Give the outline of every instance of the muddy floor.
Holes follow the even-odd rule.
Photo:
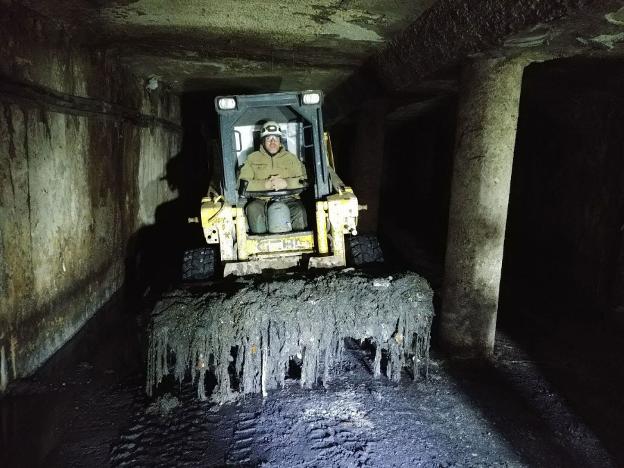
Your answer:
[[[348,342],[342,373],[330,382],[328,388],[301,389],[296,379],[288,380],[284,389],[271,391],[266,398],[254,395],[219,407],[198,400],[192,384],[171,384],[150,400],[145,394],[143,323],[116,302],[102,312],[34,377],[14,384],[0,401],[0,466],[15,467],[44,466],[208,466],[238,465],[257,466],[584,466],[623,466],[624,448],[620,447],[622,404],[618,397],[621,379],[613,372],[603,375],[596,356],[588,355],[586,345],[592,343],[591,332],[584,328],[583,342],[567,328],[572,324],[540,324],[540,332],[531,326],[531,317],[498,334],[495,360],[479,364],[450,362],[433,349],[429,380],[415,383],[406,378],[396,385],[385,378],[374,380],[371,376],[372,351]],[[597,346],[604,331],[597,330],[594,350],[607,352]],[[603,363],[615,357],[602,355]]]

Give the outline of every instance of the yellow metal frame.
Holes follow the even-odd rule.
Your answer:
[[[278,234],[256,235],[246,235],[243,242],[239,242],[239,259],[241,259],[241,249],[247,258],[262,257],[266,258],[273,257],[299,255],[306,253],[313,253],[315,245],[314,233],[309,231]]]
[[[327,196],[325,200],[317,201],[315,209],[316,231],[305,231],[280,234],[252,235],[248,234],[248,226],[244,208],[228,205],[216,192],[202,199],[201,220],[205,238],[208,244],[219,244],[221,261],[229,264],[258,261],[269,262],[279,268],[279,259],[291,259],[282,263],[287,267],[293,265],[292,257],[301,257],[312,254],[309,267],[321,267],[342,266],[346,265],[346,256],[344,235],[357,235],[358,201],[352,190],[344,185],[332,169],[332,175],[336,180],[334,185],[338,193]],[[330,166],[334,168],[334,159],[329,136],[326,132],[324,137]],[[241,268],[240,271],[250,271],[250,268]]]
[[[327,156],[329,165],[334,169],[335,169],[335,163],[332,145],[331,142],[331,138],[328,132],[324,132],[323,136],[324,138],[324,143],[327,150]]]
[[[201,222],[205,239],[208,244],[219,244],[220,248],[220,256],[222,261],[230,261],[237,260],[236,252],[234,248],[235,240],[235,232],[234,215],[236,208],[229,205],[224,202],[221,196],[203,197],[201,208]]]

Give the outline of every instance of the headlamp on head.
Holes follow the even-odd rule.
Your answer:
[[[273,135],[280,137],[284,137],[281,129],[277,123],[273,121],[269,121],[264,123],[261,130],[260,134],[261,140],[268,136]]]

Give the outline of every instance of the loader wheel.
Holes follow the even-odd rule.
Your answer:
[[[383,253],[380,247],[378,239],[375,235],[364,234],[364,235],[349,236],[347,239],[347,264],[357,266],[373,263],[384,263]]]
[[[215,250],[209,246],[185,251],[182,268],[182,281],[197,281],[208,280],[214,275],[215,269]]]

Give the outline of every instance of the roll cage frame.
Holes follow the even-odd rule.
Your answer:
[[[245,201],[238,192],[237,181],[237,171],[239,164],[236,127],[247,118],[253,124],[259,124],[260,119],[280,121],[289,113],[294,116],[300,127],[297,136],[297,146],[294,150],[288,149],[299,157],[304,156],[308,177],[308,185],[313,187],[315,201],[331,193],[330,169],[328,165],[327,150],[324,143],[324,132],[321,106],[323,101],[322,91],[311,90],[296,92],[285,92],[266,94],[216,96],[214,103],[219,118],[220,144],[221,157],[217,159],[217,171],[220,175],[220,189],[225,202],[234,205],[241,205]],[[306,104],[303,97],[315,94],[319,95],[318,102]],[[223,108],[223,102],[229,103],[228,107],[234,104],[233,108]]]

